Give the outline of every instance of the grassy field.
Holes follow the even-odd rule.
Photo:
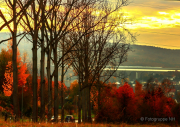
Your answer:
[[[125,123],[121,124],[94,124],[96,123],[91,124],[85,123],[87,124],[69,123],[62,123],[64,124],[58,123],[46,123],[48,122],[42,123],[33,123],[28,119],[24,119],[22,124],[21,119],[20,122],[16,122],[16,123],[9,119],[8,118],[7,122],[4,121],[4,117],[0,117],[0,127],[172,127],[172,125],[161,124],[157,123],[158,124],[154,123],[155,124],[151,123],[151,125],[147,124],[142,125],[140,124],[130,125]],[[176,126],[174,125],[173,125],[174,127]],[[180,127],[180,125],[177,126]]]
[[[151,125],[139,125],[141,124],[130,125],[123,123],[125,124],[85,124],[81,123],[83,124],[71,123],[63,123],[65,124],[57,123],[59,124],[51,123],[39,123],[23,122],[24,123],[20,122],[16,122],[16,123],[8,121],[6,123],[5,121],[1,119],[0,122],[0,127],[172,127],[172,125],[159,124]],[[180,127],[179,125],[178,127]]]

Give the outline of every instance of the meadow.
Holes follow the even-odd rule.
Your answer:
[[[0,127],[170,127],[174,126],[175,127],[175,126],[176,125],[168,125],[161,123],[163,124],[158,123],[144,124],[136,124],[132,125],[124,123],[118,124],[101,124],[91,123],[93,124],[85,123],[86,124],[82,123],[81,124],[75,123],[62,123],[64,124],[58,123],[46,123],[48,122],[42,123],[38,123],[26,122],[28,121],[21,123],[23,122],[15,122],[17,123],[8,120],[6,123],[3,119],[0,119]],[[177,127],[180,127],[180,125],[176,126]]]

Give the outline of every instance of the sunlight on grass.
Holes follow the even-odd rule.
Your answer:
[[[86,124],[80,123],[82,124],[74,123],[62,123],[64,124],[58,123],[45,123],[47,122],[41,123],[33,123],[29,121],[26,119],[22,124],[21,120],[20,122],[16,122],[16,123],[9,119],[8,119],[6,123],[3,118],[2,116],[0,119],[0,127],[170,127],[173,125],[169,125],[157,123],[158,124],[154,123],[149,123],[149,125],[147,124],[142,125],[138,123],[134,125],[126,124],[127,123],[115,124],[99,124],[91,123],[93,124],[87,123]],[[180,127],[179,125],[178,127]]]
[[[170,127],[170,125],[161,124],[151,125],[139,125],[141,124],[129,125],[124,123],[120,124],[93,124],[95,123],[91,124],[87,124],[87,123],[85,124],[81,123],[83,124],[73,123],[63,123],[65,124],[58,123],[54,124],[56,123],[35,123],[27,122],[21,123],[23,122],[19,122],[13,123],[15,122],[10,122],[9,119],[6,123],[4,120],[0,119],[0,126],[5,127]]]

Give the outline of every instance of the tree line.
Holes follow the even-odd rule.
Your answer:
[[[6,16],[0,9],[0,17],[4,22],[0,27],[0,31],[7,26],[12,37],[4,40],[1,40],[0,44],[8,40],[12,40],[12,61],[13,81],[12,86],[13,108],[13,112],[16,116],[18,121],[20,116],[19,113],[19,107],[18,88],[19,84],[18,79],[18,71],[17,48],[19,43],[25,38],[30,42],[32,42],[32,92],[33,96],[32,107],[32,118],[33,122],[37,122],[38,114],[38,95],[40,91],[40,116],[41,121],[45,121],[45,88],[47,85],[48,101],[48,121],[50,121],[52,114],[52,108],[54,108],[54,116],[56,123],[58,120],[58,108],[60,103],[62,109],[61,118],[62,122],[64,122],[64,89],[63,91],[64,76],[69,67],[73,67],[75,73],[79,78],[78,82],[79,86],[78,122],[81,123],[81,106],[82,108],[82,122],[90,122],[91,120],[90,91],[95,82],[99,82],[102,78],[104,83],[110,78],[121,64],[127,60],[127,53],[130,49],[130,42],[134,42],[136,39],[134,35],[123,25],[132,21],[125,17],[123,12],[120,11],[122,7],[128,5],[129,1],[127,0],[121,0],[114,4],[110,4],[107,0],[11,0],[7,0],[6,4],[9,14],[10,19],[8,21]],[[41,49],[40,72],[40,90],[38,92],[37,57],[37,50]],[[47,65],[46,69],[47,75],[47,84],[45,80],[45,57],[47,57]],[[58,78],[61,74],[61,87],[59,87]],[[103,70],[107,67],[111,67],[114,71],[108,70]],[[103,86],[99,83],[97,85],[99,90]],[[54,65],[53,73],[51,73],[51,65]],[[59,103],[58,94],[60,91],[61,98]],[[52,80],[54,77],[54,87],[52,87]],[[58,69],[62,69],[59,75]],[[54,104],[52,104],[52,98],[54,98]],[[19,36],[20,40],[16,40]],[[52,94],[53,88],[54,90],[54,94]]]

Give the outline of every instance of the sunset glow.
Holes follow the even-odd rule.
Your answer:
[[[128,126],[139,127],[140,125],[155,126],[173,125],[180,126],[180,56],[180,0],[76,0],[1,0],[0,5],[0,92],[0,126],[17,126],[28,125],[49,126],[82,126]]]
[[[180,34],[178,33],[180,30],[180,2],[169,1],[159,0],[145,1],[141,0],[137,0],[135,1],[130,2],[130,4],[124,7],[119,11],[113,14],[113,16],[121,16],[125,19],[128,19],[126,23],[124,24],[119,24],[120,28],[122,26],[127,28],[133,32],[138,32],[136,33],[140,35],[137,38],[137,44],[142,44],[155,46],[151,44],[156,44],[156,46],[166,48],[175,49],[180,49],[180,44],[178,40],[180,40]],[[8,8],[4,6],[1,6],[0,8],[3,13],[6,17],[8,21],[10,19],[9,12],[6,8]],[[8,28],[6,27],[0,32],[9,32]],[[101,12],[96,11],[92,13],[95,15],[99,15],[100,13]],[[2,19],[0,19],[0,26],[4,23]],[[110,2],[115,4],[114,0]],[[147,38],[147,36],[149,36],[152,38]],[[11,23],[10,26],[12,26]],[[167,45],[165,46],[162,45]]]

